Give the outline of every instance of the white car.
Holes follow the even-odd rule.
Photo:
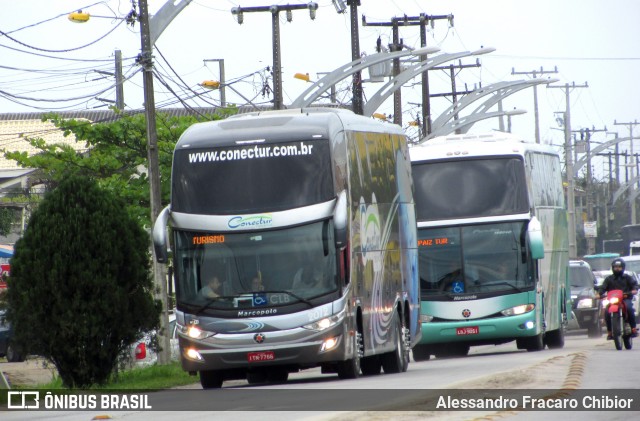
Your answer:
[[[136,366],[139,367],[151,365],[157,362],[158,356],[156,351],[158,346],[155,332],[151,332],[146,334],[138,341],[132,344],[129,349],[129,353],[125,358],[125,366],[132,367]],[[169,334],[171,346],[171,361],[179,361],[179,350],[176,326],[176,317],[174,313],[169,313]]]

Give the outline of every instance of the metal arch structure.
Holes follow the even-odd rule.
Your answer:
[[[596,154],[606,149],[619,143],[624,141],[628,141],[632,139],[631,137],[626,137],[624,138],[616,138],[606,142],[598,146],[591,151],[590,150],[590,154]],[[578,171],[581,167],[585,165],[588,160],[587,154],[585,156],[577,160],[574,165],[574,177],[578,176]],[[616,200],[614,194],[614,203]],[[618,191],[623,188],[622,187]]]
[[[433,138],[446,135],[458,130],[465,134],[471,126],[480,121],[491,118],[505,116],[524,114],[526,110],[515,110],[497,111],[478,114],[472,114],[468,116],[462,117],[447,124],[434,131],[427,136],[422,138],[418,143],[419,144],[427,141]]]
[[[158,11],[157,13],[150,17],[149,22],[150,35],[151,45],[153,46],[162,33],[171,22],[192,0],[168,0]]]
[[[337,83],[358,72],[366,68],[376,64],[394,59],[412,55],[417,56],[433,53],[440,50],[436,47],[427,47],[408,51],[401,51],[389,53],[378,53],[363,57],[348,63],[332,71],[320,79],[296,98],[288,108],[303,108],[309,106],[324,93]]]
[[[500,82],[477,89],[461,98],[460,100],[453,104],[438,117],[432,124],[433,131],[445,126],[455,115],[465,108],[481,98],[488,95],[495,94],[493,97],[486,101],[479,107],[474,110],[472,114],[485,113],[502,99],[521,90],[536,85],[553,83],[559,79],[531,79],[529,80],[507,81]],[[431,138],[428,134],[426,138]]]
[[[407,82],[413,78],[432,68],[448,61],[473,55],[485,54],[494,51],[494,49],[488,48],[472,51],[467,51],[455,53],[447,53],[436,56],[420,62],[412,66],[390,79],[383,87],[379,89],[363,107],[363,115],[371,116],[381,106],[384,101]]]
[[[611,203],[616,203],[622,194],[628,190],[632,186],[636,184],[640,179],[640,174],[631,179],[628,183],[621,186],[616,191],[613,195],[613,200],[612,198]],[[629,200],[635,199],[640,191],[635,189],[630,189],[635,191],[629,196]]]
[[[612,200],[612,204],[616,202],[624,192],[637,183],[640,179],[640,175],[639,175],[628,181],[628,183],[621,185],[618,189],[614,194]],[[629,201],[635,199],[640,192],[640,190],[632,189],[633,190],[629,197]]]

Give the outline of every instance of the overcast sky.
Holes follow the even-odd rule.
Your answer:
[[[481,67],[462,69],[455,80],[459,90],[530,78],[525,75],[511,75],[513,67],[517,72],[550,71],[557,67],[558,73],[544,76],[558,78],[556,85],[571,84],[590,86],[570,90],[572,129],[593,128],[619,132],[621,137],[630,135],[628,126],[614,126],[614,122],[631,122],[640,119],[640,24],[640,3],[636,0],[537,0],[362,0],[358,12],[370,22],[389,22],[393,17],[407,15],[454,15],[453,27],[445,20],[439,20],[429,29],[427,43],[449,53],[492,47],[497,51],[480,57]],[[139,24],[131,27],[117,19],[100,17],[123,17],[131,10],[131,2],[127,0],[41,0],[15,1],[3,0],[3,12],[0,17],[0,43],[0,112],[89,109],[106,104],[92,97],[115,99],[112,77],[101,75],[93,70],[113,71],[113,50],[122,49],[125,76],[138,70],[133,59],[140,51]],[[224,59],[226,78],[246,98],[256,103],[267,103],[273,97],[261,95],[263,86],[271,82],[265,69],[272,64],[271,13],[245,13],[243,25],[239,25],[230,12],[232,7],[302,4],[307,2],[248,0],[193,0],[167,28],[156,44],[155,65],[167,86],[155,80],[156,103],[159,107],[180,106],[177,96],[184,100],[200,93],[199,99],[188,100],[190,106],[213,106],[220,100],[218,91],[203,92],[198,84],[207,79],[219,79],[218,63],[205,60]],[[281,15],[281,44],[284,102],[289,104],[309,85],[292,77],[296,72],[309,73],[312,79],[351,61],[349,14],[337,14],[330,0],[320,0],[316,19],[312,21],[307,10],[296,10],[290,23]],[[561,144],[563,135],[556,122],[554,112],[565,110],[564,89],[550,89],[538,87],[541,138],[543,142]],[[532,88],[507,98],[503,107],[526,109],[529,113],[512,118],[512,131],[533,139],[534,106]],[[391,43],[391,27],[360,27],[360,49],[363,54],[373,54],[378,36],[384,45]],[[419,78],[403,87],[403,121],[406,125],[419,111]],[[126,109],[142,109],[142,84],[139,72],[124,85]],[[451,90],[449,75],[443,71],[431,71],[430,78],[431,93],[444,93]],[[420,47],[418,26],[400,28],[400,38],[411,48]],[[94,15],[88,24],[75,24],[68,21],[66,15],[77,8]],[[432,105],[434,118],[451,104],[448,98],[433,98]],[[474,127],[473,131],[498,129],[498,121],[494,119]],[[337,99],[347,103],[350,99],[347,84],[341,84]],[[152,15],[168,0],[148,0]],[[382,84],[365,84],[366,98],[370,98]],[[227,101],[242,104],[247,101],[227,90]],[[382,113],[393,114],[392,102],[388,101],[378,110]],[[594,142],[613,137],[596,132]],[[465,58],[463,64],[475,64],[475,59]],[[635,135],[640,137],[640,127],[635,127]]]

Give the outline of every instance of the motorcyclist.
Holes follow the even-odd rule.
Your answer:
[[[622,258],[617,258],[612,261],[612,275],[607,276],[599,288],[599,293],[602,295],[609,291],[616,290],[622,290],[624,294],[624,300],[627,312],[628,321],[632,329],[632,337],[638,337],[636,326],[635,313],[632,302],[632,295],[637,293],[638,286],[635,280],[629,275],[624,273],[626,265]],[[607,329],[607,339],[612,340],[611,315],[607,312],[605,312],[605,318]]]

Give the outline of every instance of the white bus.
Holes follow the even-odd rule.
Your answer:
[[[422,340],[413,350],[414,359],[418,361],[440,356],[467,355],[470,346],[503,343],[515,340],[518,348],[533,351],[543,349],[545,344],[551,348],[564,346],[564,330],[571,312],[570,289],[568,285],[568,227],[559,156],[550,146],[525,142],[504,132],[484,135],[457,135],[432,139],[410,149],[418,225],[419,264],[421,288],[421,302]]]
[[[302,109],[244,114],[221,121],[195,124],[186,131],[176,145],[173,159],[171,204],[161,212],[153,231],[158,261],[168,260],[166,225],[171,224],[173,258],[182,367],[194,375],[198,371],[203,388],[219,388],[225,380],[246,378],[250,383],[286,381],[290,372],[321,366],[323,373],[338,373],[340,378],[353,378],[363,374],[406,371],[411,348],[420,338],[416,227],[411,170],[406,138],[400,127],[360,116],[344,110]]]

